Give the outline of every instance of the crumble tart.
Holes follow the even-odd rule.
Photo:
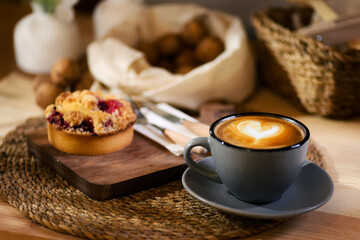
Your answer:
[[[130,103],[121,98],[117,98],[112,95],[105,95],[100,92],[94,92],[87,90],[71,92],[62,92],[56,99],[54,104],[48,105],[45,111],[45,116],[47,120],[48,137],[50,144],[59,150],[67,153],[81,155],[97,155],[111,153],[122,149],[128,146],[132,142],[133,136],[133,125],[136,120],[136,116],[131,107]]]

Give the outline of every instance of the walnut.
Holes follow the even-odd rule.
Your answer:
[[[79,67],[81,73],[84,72],[88,70],[88,63],[86,54],[84,55],[82,55],[77,61],[77,63]]]
[[[198,61],[204,63],[211,61],[217,57],[218,55],[224,51],[224,45],[218,38],[211,36],[210,36],[203,39],[196,48],[195,52],[195,56]]]
[[[64,117],[63,115],[65,121],[69,123],[71,127],[76,126],[81,124],[84,118],[81,112],[77,111],[67,111],[69,112],[65,112]]]
[[[42,84],[45,82],[50,82],[50,77],[47,75],[39,75],[35,76],[35,77],[33,81],[33,90],[36,91],[37,91],[37,90],[40,86]]]
[[[59,60],[52,66],[50,74],[51,77],[51,81],[56,84],[62,86],[67,86],[72,84],[79,79],[80,75],[80,68],[77,62],[67,58],[64,58]]]
[[[189,49],[184,49],[176,56],[175,61],[178,66],[185,65],[191,65],[195,64],[195,61],[193,52]]]
[[[74,90],[78,90],[89,89],[93,83],[94,81],[94,79],[90,71],[86,71],[81,77],[80,81],[76,82],[74,86]]]
[[[56,98],[63,90],[63,88],[59,87],[56,85],[50,82],[44,82],[38,87],[35,93],[35,99],[37,104],[41,107],[45,109],[47,106],[54,103]]]
[[[163,68],[170,72],[174,72],[176,66],[172,62],[167,59],[164,59],[160,61],[157,66],[161,68]]]
[[[182,43],[180,38],[179,35],[175,34],[168,34],[166,35],[165,35],[156,40],[156,45],[158,49],[160,54],[164,56],[173,56],[178,53],[181,49],[182,47]]]
[[[191,46],[195,46],[196,45],[208,34],[208,30],[204,23],[201,19],[193,19],[193,20],[185,24],[181,32],[181,35],[185,43]]]
[[[153,43],[149,42],[141,41],[136,47],[139,51],[143,52],[147,60],[151,65],[155,65],[157,63],[159,56],[158,57],[158,52],[155,45]]]
[[[177,68],[176,73],[181,74],[185,74],[189,72],[195,68],[195,66],[191,65],[181,65]]]

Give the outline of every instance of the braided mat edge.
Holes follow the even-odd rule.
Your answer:
[[[195,238],[210,239],[227,239],[248,237],[270,229],[287,220],[286,219],[268,220],[254,219],[230,215],[219,211],[191,197],[182,186],[181,181],[177,181],[121,198],[104,201],[93,200],[70,185],[58,175],[35,158],[27,154],[26,133],[42,127],[46,123],[42,118],[28,120],[6,136],[3,143],[0,147],[0,197],[33,221],[59,232],[91,239],[191,239]],[[308,159],[323,167],[325,163],[323,155],[312,141],[309,146]]]

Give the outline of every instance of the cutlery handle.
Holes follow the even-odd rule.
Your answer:
[[[188,142],[189,140],[190,142],[191,138],[185,135],[175,131],[168,129],[164,129],[163,131],[164,135],[174,142],[175,143],[183,147],[185,147]],[[204,153],[204,149],[201,147],[196,147],[192,149],[194,152],[199,153],[199,154]]]
[[[209,135],[209,125],[207,125],[203,123],[198,122],[194,122],[187,120],[183,120],[183,126],[184,126],[191,131],[200,137],[208,137]]]

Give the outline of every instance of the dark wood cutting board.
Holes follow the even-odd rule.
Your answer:
[[[154,142],[135,132],[133,141],[131,145],[124,149],[114,153],[96,156],[81,156],[68,154],[60,151],[51,146],[48,141],[45,126],[43,129],[27,135],[28,150],[30,154],[35,156],[75,187],[90,197],[99,200],[105,200],[133,193],[173,181],[181,178],[183,172],[187,166],[182,156],[178,157],[174,155],[161,146]]]
[[[50,145],[48,141],[46,128],[45,127],[27,135],[28,150],[30,154],[34,155],[57,173],[75,187],[90,197],[99,200],[104,200],[126,195],[157,186],[176,180],[180,179],[187,166],[183,157],[177,157],[160,145],[145,137],[140,134],[135,132],[132,144],[123,150],[109,154],[97,156],[80,156],[68,154],[57,150]],[[211,123],[216,119],[223,116],[235,112],[234,105],[224,105],[216,102],[205,104],[200,110],[199,120],[205,123]],[[194,159],[199,159],[205,157],[194,153]]]

